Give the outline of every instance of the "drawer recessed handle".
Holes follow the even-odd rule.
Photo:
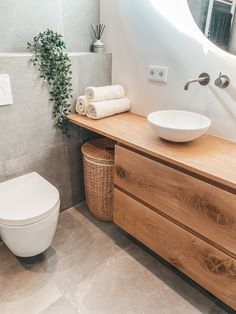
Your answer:
[[[115,169],[117,175],[122,178],[126,178],[127,176],[126,172],[123,167],[119,166],[116,166]]]

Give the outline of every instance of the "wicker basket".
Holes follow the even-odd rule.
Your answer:
[[[114,144],[111,140],[107,139],[97,139],[85,143],[82,147],[84,170],[85,189],[87,204],[92,214],[97,218],[104,221],[113,221],[113,205],[114,183]]]

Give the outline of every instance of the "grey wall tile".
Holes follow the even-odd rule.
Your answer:
[[[70,159],[71,157],[75,162],[76,157],[69,155],[67,151],[67,145],[58,144],[47,148],[42,149],[40,153],[35,153],[4,161],[3,163],[5,170],[5,180],[10,179],[28,173],[35,171],[37,172],[54,185],[59,191],[61,199],[61,209],[65,209],[68,208],[84,199],[83,188],[83,179],[82,162],[79,156],[80,154],[80,149],[77,153],[74,149],[73,153],[78,155],[77,159],[81,162],[78,166],[74,165],[72,167]]]
[[[108,53],[100,54],[91,53],[82,55],[78,58],[72,56],[72,63],[73,71],[78,74],[77,79],[79,80],[75,83],[80,87],[78,91],[80,95],[84,94],[85,89],[88,85],[93,86],[102,86],[111,84],[112,64],[112,54]]]
[[[57,144],[59,145],[55,145],[43,148],[40,152],[28,154],[18,157],[7,160],[6,159],[3,163],[5,170],[5,175],[6,179],[10,179],[29,172],[36,171],[46,178],[48,180],[55,185],[59,182],[66,179],[66,167],[65,167],[68,163],[66,147],[63,145]]]
[[[60,131],[56,130],[53,126],[51,105],[48,101],[49,97],[46,84],[42,82],[37,73],[29,63],[29,57],[17,57],[8,57],[0,58],[0,73],[10,73],[14,101],[14,105],[0,108],[0,181],[6,180],[35,170],[58,188],[60,192],[62,205],[63,210],[83,200],[84,198],[83,173],[81,150],[81,144],[84,139],[78,126],[70,126],[71,139],[67,139],[61,135]],[[110,83],[111,71],[111,55],[107,54],[102,55],[92,54],[77,54],[72,56],[73,62],[73,69],[74,95],[77,96],[80,90],[84,90],[85,86],[92,85],[104,85]]]
[[[102,138],[103,136],[89,130],[84,128],[81,128],[80,136],[81,138],[81,142],[82,144],[88,141],[93,139]]]
[[[43,31],[48,28],[52,28],[64,35],[63,15],[62,6],[62,0],[39,0],[41,1],[29,0],[20,1],[14,0],[9,0],[5,1],[0,1],[0,26],[1,30],[0,35],[0,43],[1,41],[0,50],[2,52],[21,52],[26,50],[26,45],[27,41],[31,41],[32,39],[38,32]]]
[[[0,162],[0,182],[3,182],[5,179],[5,174],[4,167],[2,162]]]
[[[26,51],[26,43],[31,40],[36,34],[49,28],[61,33],[64,37],[68,51],[90,51],[90,47],[93,40],[90,28],[90,24],[99,24],[100,14],[100,0],[39,0],[41,1],[29,0],[20,1],[14,0],[9,0],[7,1],[0,1],[0,26],[1,30],[0,35],[0,52],[22,52]]]
[[[69,51],[90,51],[91,46],[93,39],[92,34],[90,28],[90,24],[95,25],[99,23],[100,15],[100,0],[62,0],[63,2],[64,25],[65,33],[65,39],[67,43]]]
[[[39,79],[39,75],[29,62],[29,57],[4,57],[0,59],[0,73],[6,73],[10,74],[14,105],[1,107],[0,122],[0,135],[1,133],[0,149],[1,153],[0,160],[12,159],[22,155],[40,152],[45,146],[49,146],[55,144],[62,143],[63,139],[59,132],[56,129],[52,128],[52,107],[48,100],[49,96],[46,84]]]

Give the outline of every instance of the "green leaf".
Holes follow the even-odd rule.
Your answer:
[[[68,138],[69,136],[69,132],[67,116],[70,112],[69,106],[71,105],[66,102],[73,96],[71,95],[72,89],[72,79],[71,62],[68,56],[65,52],[66,46],[64,41],[62,35],[48,28],[45,32],[41,32],[33,38],[33,43],[27,43],[27,49],[30,49],[34,55],[31,61],[34,66],[37,66],[40,73],[40,77],[48,83],[49,92],[50,96],[49,100],[53,103],[53,115],[55,122],[55,126],[59,128]]]

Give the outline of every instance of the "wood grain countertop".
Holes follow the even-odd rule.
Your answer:
[[[99,120],[93,120],[86,117],[73,114],[67,116],[70,122],[105,136],[125,145],[148,155],[164,161],[207,179],[223,185],[227,188],[233,189],[233,193],[236,193],[236,143],[219,137],[207,134],[194,141],[187,143],[173,143],[163,140],[156,135],[151,128],[146,118],[132,113],[124,113]]]

